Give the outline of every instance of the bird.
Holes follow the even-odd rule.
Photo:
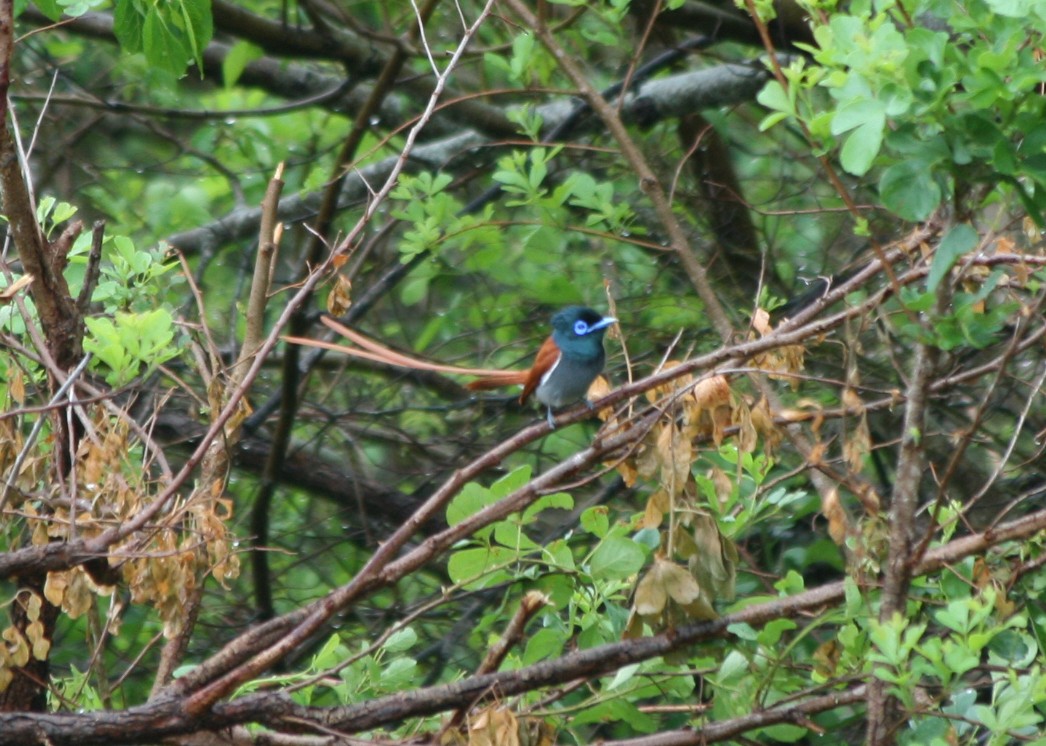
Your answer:
[[[616,318],[602,315],[591,308],[570,305],[551,317],[552,332],[539,349],[531,367],[525,370],[498,370],[465,368],[440,364],[411,357],[395,351],[325,316],[320,319],[324,325],[345,337],[356,346],[352,347],[320,340],[289,336],[283,337],[288,342],[339,351],[357,357],[408,369],[425,370],[474,377],[466,386],[471,390],[484,390],[515,385],[523,386],[519,401],[523,405],[531,395],[547,407],[547,420],[551,428],[555,428],[553,410],[584,399],[590,386],[604,368],[605,358],[603,339],[606,329],[617,322]]]
[[[547,407],[547,421],[554,430],[553,410],[584,399],[591,384],[602,371],[605,363],[603,340],[606,329],[618,321],[615,317],[602,315],[590,308],[579,306],[569,306],[555,314],[551,320],[553,331],[538,350],[533,365],[525,371],[505,371],[479,377],[466,385],[471,390],[482,390],[517,384],[524,386],[518,401],[523,405],[531,395]]]

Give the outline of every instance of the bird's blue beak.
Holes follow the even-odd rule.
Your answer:
[[[613,317],[604,317],[599,321],[592,325],[589,329],[590,332],[596,331],[607,327],[617,322],[617,319]]]

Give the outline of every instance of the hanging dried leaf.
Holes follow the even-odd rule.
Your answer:
[[[612,389],[608,381],[604,376],[600,375],[595,378],[587,391],[586,398],[590,401],[595,401],[605,396],[610,393]],[[605,422],[616,424],[617,420],[614,416],[614,411],[612,407],[604,407],[597,412],[599,418]]]
[[[673,496],[681,493],[689,475],[693,456],[692,444],[689,439],[685,438],[678,428],[672,423],[666,423],[660,431],[657,441],[657,451],[660,462],[660,487]]]
[[[716,613],[707,600],[697,579],[685,568],[663,557],[658,557],[637,586],[631,615],[625,635],[638,636],[642,628],[641,621],[647,622],[652,628],[659,629],[676,626],[689,621],[715,618]]]
[[[841,397],[843,405],[853,414],[863,414],[866,410],[863,401],[854,388],[848,386],[843,389]]]
[[[62,608],[71,619],[75,619],[87,612],[92,606],[94,596],[83,571],[78,568],[70,571],[69,582],[63,600]]]
[[[640,580],[636,587],[633,607],[638,614],[645,617],[653,617],[661,614],[667,602],[668,594],[659,572],[659,563],[656,561]]]
[[[666,592],[671,600],[683,606],[689,605],[698,599],[701,594],[701,588],[696,580],[686,569],[668,561],[660,561],[662,579]]]
[[[680,608],[685,615],[685,621],[706,621],[716,619],[719,615],[711,604],[706,599],[705,595],[703,594],[693,602]],[[686,659],[685,654],[681,659],[672,661],[678,664],[682,664]],[[666,661],[670,659],[666,655]]]
[[[23,595],[19,598],[25,598],[24,607],[26,617],[31,623],[39,620],[42,607],[42,601],[40,596],[33,592],[29,592],[27,597]]]
[[[834,487],[822,496],[822,512],[828,521],[829,525],[829,535],[836,544],[842,546],[845,541],[849,528],[848,518],[840,500],[837,489]]]
[[[733,421],[732,408],[728,406],[720,406],[713,410],[709,413],[712,430],[711,434],[714,443],[717,447],[721,446],[725,438],[726,430],[734,425]]]
[[[782,374],[799,372],[803,369],[805,349],[799,345],[786,345],[753,357],[752,362],[754,366],[768,371],[770,379],[789,379],[794,389],[798,384],[798,380],[793,376]],[[772,331],[768,313],[760,307],[753,316],[752,327],[759,337],[764,337]]]
[[[673,553],[676,558],[683,560],[688,560],[700,551],[700,548],[695,541],[691,528],[692,520],[694,513],[691,512],[675,522],[673,528],[671,545],[673,548]]]
[[[44,587],[44,594],[46,598],[53,606],[60,607],[63,603],[65,594],[69,581],[69,571],[62,571],[58,572],[49,572]]]
[[[556,737],[556,729],[551,725],[543,720],[536,718],[525,718],[522,722],[522,727],[520,730],[520,736],[521,746],[554,746]]]
[[[704,410],[711,410],[717,407],[729,405],[731,392],[726,376],[716,375],[698,382],[691,391],[691,397],[696,405]]]
[[[752,327],[761,337],[769,334],[772,330],[769,312],[762,308],[756,308],[752,320]]]
[[[708,378],[698,382],[684,401],[683,428],[686,437],[693,440],[699,437],[715,437],[721,441],[723,428],[729,426],[731,407],[731,391],[726,377],[721,375]]]
[[[774,421],[773,415],[770,410],[769,403],[765,397],[761,397],[755,406],[750,409],[751,422],[757,434],[763,438],[764,452],[767,456],[772,458],[783,438],[783,434]]]
[[[842,647],[837,639],[830,639],[818,646],[813,653],[814,671],[826,680],[832,678],[836,675],[842,652]]]
[[[661,436],[663,426],[659,426],[638,448],[634,462],[636,472],[638,477],[644,479],[652,479],[658,472],[662,461],[657,443]]]
[[[647,391],[646,396],[650,403],[664,402],[676,392],[686,388],[693,382],[693,375],[686,374]],[[680,361],[673,360],[667,362],[662,366],[661,370],[666,371],[670,370],[680,365]]]
[[[756,430],[752,422],[751,411],[746,402],[739,398],[733,413],[733,418],[738,428],[737,441],[738,450],[744,453],[752,453],[756,448],[758,441]]]
[[[31,541],[33,545],[40,546],[50,542],[48,530],[50,524],[46,521],[37,519],[38,515],[35,509],[32,505],[28,504],[23,506],[23,510],[30,520],[32,527],[32,537]]]
[[[735,593],[736,567],[738,558],[736,548],[732,542],[721,534],[713,517],[706,514],[697,514],[694,519],[693,526],[694,540],[699,549],[697,553],[690,557],[688,562],[691,572],[706,592],[708,600],[733,600]]]
[[[859,472],[863,467],[865,459],[870,452],[871,442],[870,433],[866,415],[862,413],[858,418],[856,424],[843,443],[843,454],[849,468],[855,472]]]
[[[713,484],[718,501],[721,506],[727,503],[731,496],[733,491],[734,485],[732,478],[723,470],[719,466],[715,466],[710,469],[708,475]]]
[[[339,272],[335,276],[333,284],[327,297],[327,312],[336,317],[342,316],[347,312],[351,305],[351,293],[352,285],[350,280]]]
[[[227,420],[224,430],[227,438],[233,440],[237,439],[239,435],[239,429],[243,422],[251,415],[253,411],[246,398],[241,398],[237,405],[235,410],[231,417]]]
[[[51,644],[50,640],[46,639],[44,624],[38,620],[29,624],[26,628],[26,636],[31,645],[31,649],[32,657],[37,660],[46,660]]]
[[[469,746],[520,746],[518,721],[513,713],[505,707],[499,705],[495,705],[481,711],[478,715],[470,718],[467,734]]]
[[[625,459],[617,464],[617,470],[625,485],[630,488],[634,486],[638,478],[638,473],[631,459]]]
[[[23,405],[25,401],[25,391],[24,376],[20,370],[15,369],[9,373],[8,391],[17,405]]]
[[[656,528],[660,526],[663,520],[664,514],[669,512],[671,508],[671,502],[667,492],[659,489],[653,493],[647,501],[643,517],[640,522],[640,528]]]
[[[2,638],[9,643],[6,649],[10,661],[16,667],[22,667],[26,665],[30,658],[30,648],[25,638],[19,630],[13,626],[9,626],[2,632]]]
[[[867,514],[871,516],[878,514],[881,506],[881,501],[878,495],[874,489],[870,484],[861,484],[855,495],[865,508]]]

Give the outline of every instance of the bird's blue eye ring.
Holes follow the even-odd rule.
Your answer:
[[[583,336],[589,332],[589,326],[585,321],[581,320],[577,320],[574,325],[573,329],[574,333],[578,336]]]

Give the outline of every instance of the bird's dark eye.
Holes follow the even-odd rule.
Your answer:
[[[581,320],[577,320],[574,325],[573,330],[576,336],[582,336],[588,333],[589,329],[588,325],[585,321]]]

